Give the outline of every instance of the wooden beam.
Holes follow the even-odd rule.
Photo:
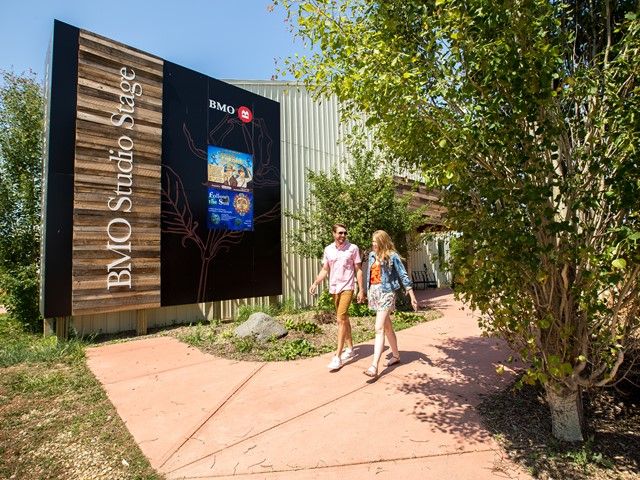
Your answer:
[[[56,336],[58,340],[68,340],[69,327],[71,322],[71,316],[64,316],[62,317],[55,317],[55,330]]]
[[[141,309],[136,311],[136,335],[146,335],[148,330],[148,321],[147,310]]]

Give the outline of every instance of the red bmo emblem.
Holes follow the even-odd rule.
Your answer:
[[[242,106],[238,108],[238,117],[242,122],[247,123],[251,122],[253,117],[253,115],[250,109],[244,106]]]

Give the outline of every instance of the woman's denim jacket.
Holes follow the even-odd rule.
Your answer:
[[[408,275],[398,253],[391,253],[389,261],[381,264],[381,290],[384,292],[398,291],[402,285],[406,291],[412,287],[412,282]],[[370,287],[370,269],[375,261],[375,253],[370,251],[365,271],[366,285],[366,292]]]

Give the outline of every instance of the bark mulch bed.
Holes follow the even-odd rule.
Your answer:
[[[614,387],[589,391],[583,395],[585,417],[587,422],[586,441],[580,444],[561,442],[552,437],[550,413],[541,387],[525,385],[522,389],[515,389],[513,385],[499,393],[485,398],[479,407],[485,425],[506,450],[511,458],[522,465],[536,478],[547,480],[574,479],[581,480],[640,479],[640,371],[632,373]]]

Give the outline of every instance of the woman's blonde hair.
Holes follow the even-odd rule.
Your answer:
[[[380,262],[387,262],[390,258],[391,253],[397,253],[395,246],[391,238],[387,232],[383,230],[378,230],[373,233],[373,240],[377,243],[378,247],[378,251],[376,254],[376,256]]]

